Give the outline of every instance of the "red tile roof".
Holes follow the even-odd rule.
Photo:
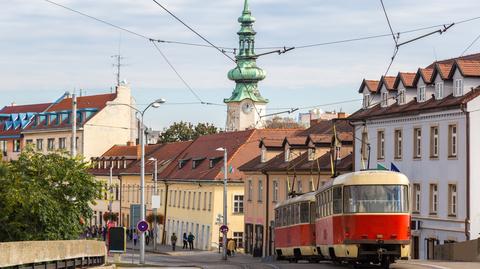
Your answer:
[[[77,109],[88,108],[95,108],[99,110],[103,109],[108,101],[113,101],[116,97],[116,93],[108,93],[110,94],[105,94],[85,96],[77,97]],[[72,108],[72,98],[65,98],[58,103],[49,108],[48,112],[56,111],[71,110]]]
[[[451,72],[450,72],[452,68],[453,64],[454,63],[439,63],[435,64],[432,75],[432,83],[435,78],[437,74],[438,72],[443,80],[446,80],[450,78],[449,76]]]
[[[394,88],[397,88],[400,82],[401,81],[404,87],[410,88],[414,87],[414,81],[416,74],[417,73],[399,72],[397,76],[394,84]]]
[[[452,65],[454,62],[454,61],[459,59],[466,60],[475,60],[479,61],[480,59],[480,53],[475,53],[477,54],[472,54],[459,57],[453,58],[437,61],[426,67],[429,68],[433,68],[436,63],[444,64],[448,64]]]
[[[396,103],[387,107],[383,107],[379,104],[369,109],[361,109],[348,117],[349,121],[364,120],[364,119],[377,118],[390,117],[394,115],[399,116],[416,115],[423,112],[431,112],[448,109],[459,108],[480,95],[480,87],[475,88],[477,89],[472,90],[464,95],[463,96],[455,97],[451,94],[443,99],[439,99],[431,98],[424,102],[417,102],[415,99],[404,105],[399,105]]]
[[[480,61],[474,60],[464,60],[460,59],[455,61],[454,66],[451,71],[450,77],[453,76],[453,73],[456,67],[457,67],[462,75],[462,76],[467,77],[479,77],[480,75]]]
[[[381,89],[384,84],[386,88],[389,91],[395,90],[394,86],[396,78],[396,76],[382,76],[380,82],[377,87],[377,91],[378,93]]]
[[[368,80],[364,79],[359,89],[359,93],[361,93],[363,91],[364,87],[367,87],[368,90],[373,93],[377,92],[379,81],[373,80]]]
[[[40,104],[22,105],[7,106],[3,107],[0,111],[0,114],[5,114],[24,113],[30,112],[34,113],[37,113],[45,111],[51,104],[52,103],[44,103]]]

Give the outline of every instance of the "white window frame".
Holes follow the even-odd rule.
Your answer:
[[[272,186],[273,192],[272,201],[276,203],[278,200],[278,196],[279,184],[278,180],[273,180]]]
[[[377,133],[377,159],[379,160],[383,160],[385,157],[385,131],[383,130],[378,130]]]
[[[363,99],[363,108],[368,108],[370,105],[370,94],[364,94]]]
[[[414,183],[413,186],[413,201],[414,199],[413,212],[416,213],[420,213],[421,209],[421,184],[419,183]]]
[[[233,195],[233,213],[236,214],[243,214],[244,212],[244,196],[242,195],[237,194]]]
[[[431,150],[430,151],[430,157],[433,158],[438,158],[440,149],[439,148],[439,126],[431,126],[430,131],[431,132],[430,137],[431,137],[430,146]]]
[[[452,217],[456,217],[457,215],[458,200],[457,191],[457,185],[455,184],[449,184],[448,187],[449,196],[448,205],[448,216]]]
[[[458,128],[456,124],[453,124],[449,125],[449,153],[448,153],[450,158],[454,158],[457,157],[458,151]]]
[[[394,132],[394,141],[395,143],[394,148],[395,146],[394,153],[394,159],[402,159],[403,153],[403,134],[402,129],[396,129]]]
[[[443,82],[439,82],[435,83],[435,91],[436,99],[442,99],[444,96],[444,82],[442,81]]]
[[[430,193],[431,191],[430,198],[430,214],[432,215],[436,215],[438,212],[438,201],[439,203],[438,197],[439,199],[438,192],[438,184],[430,184]]]
[[[261,151],[261,161],[262,163],[266,162],[266,151],[267,151],[265,146],[263,144]]]
[[[457,98],[457,96],[462,96],[464,91],[464,88],[463,79],[455,79],[454,86],[455,90],[454,94]]]
[[[406,103],[406,89],[401,89],[399,90],[398,99],[398,104],[402,105]]]
[[[426,86],[420,86],[418,89],[418,102],[424,102],[426,99]]]
[[[258,187],[257,191],[258,191],[257,193],[258,197],[257,201],[259,202],[263,202],[263,180],[261,179],[258,180],[258,184],[257,188]]]
[[[381,93],[381,97],[382,101],[381,102],[383,107],[387,106],[388,104],[388,92],[383,92]]]
[[[422,149],[422,129],[420,128],[414,128],[414,150],[413,148],[414,154],[414,158],[417,159],[421,159]]]

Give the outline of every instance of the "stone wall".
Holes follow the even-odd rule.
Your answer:
[[[449,260],[453,261],[476,262],[480,262],[480,239],[475,239],[477,240],[472,240],[463,242],[440,245],[435,246],[435,250],[434,257],[437,260]]]
[[[83,257],[95,257],[104,256],[106,261],[107,250],[104,242],[89,240],[70,240],[66,241],[32,241],[14,242],[0,243],[0,267],[12,266],[24,264],[37,263],[61,260],[65,260]]]

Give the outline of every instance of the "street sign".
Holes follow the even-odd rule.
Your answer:
[[[220,232],[223,233],[228,233],[229,229],[227,225],[222,225],[220,228]]]
[[[157,209],[160,208],[160,196],[158,195],[152,195],[152,204],[151,208],[153,209]]]
[[[123,227],[110,227],[108,230],[109,235],[108,242],[108,248],[111,253],[125,253],[126,251],[126,229]]]
[[[133,226],[141,220],[141,213],[140,208],[141,208],[140,204],[131,204],[130,209],[130,228],[136,228]],[[145,216],[146,214],[146,207],[145,209]]]
[[[141,232],[145,232],[147,231],[149,227],[148,223],[144,220],[142,220],[137,223],[137,230]]]

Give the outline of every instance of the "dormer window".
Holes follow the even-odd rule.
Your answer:
[[[426,91],[425,93],[426,88],[425,86],[421,86],[420,88],[419,86],[418,93],[418,101],[420,102],[424,102],[426,98]]]
[[[97,168],[100,169],[101,167],[101,161],[97,161],[96,165],[97,163]]]
[[[463,84],[463,80],[461,79],[456,79],[454,83],[454,94],[457,98],[457,96],[462,96],[463,94],[463,89],[464,85]]]
[[[308,151],[308,159],[309,161],[313,161],[315,158],[315,148],[309,148]]]
[[[363,108],[368,108],[369,105],[370,107],[370,94],[364,94],[363,99]]]
[[[192,169],[194,169],[198,167],[205,158],[195,158],[197,159],[193,159],[192,162]]]
[[[290,156],[291,152],[290,153],[290,148],[287,146],[285,150],[285,162],[288,162],[290,160]]]
[[[262,163],[266,162],[266,147],[264,146],[262,146],[261,151],[261,161]]]
[[[126,169],[127,165],[127,161],[125,160],[123,160],[123,168]]]
[[[436,99],[442,99],[444,96],[444,84],[443,82],[439,82],[435,84],[435,89],[436,91],[435,96],[436,94]]]
[[[180,159],[178,164],[178,168],[180,169],[183,168],[186,163],[189,159]]]
[[[405,104],[406,102],[406,90],[404,89],[400,89],[398,92],[397,103],[401,105]]]
[[[388,92],[382,92],[381,95],[382,99],[381,106],[385,107],[386,106],[388,105]]]

